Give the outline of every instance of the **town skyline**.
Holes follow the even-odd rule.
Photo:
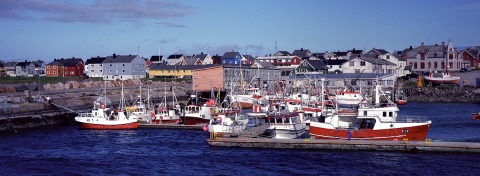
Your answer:
[[[333,2],[304,0],[295,2],[287,1],[216,1],[212,0],[202,1],[75,1],[39,1],[21,0],[19,1],[5,1],[1,9],[0,18],[2,38],[0,54],[0,60],[9,61],[35,60],[39,59],[48,62],[55,59],[76,57],[86,59],[97,56],[108,56],[113,54],[126,55],[131,54],[146,57],[157,55],[167,56],[176,53],[191,55],[203,52],[212,55],[219,55],[232,50],[255,56],[273,54],[277,51],[293,51],[301,48],[308,49],[312,52],[343,51],[354,49],[369,50],[375,47],[384,49],[391,52],[395,50],[399,51],[412,46],[440,44],[451,40],[455,47],[477,46],[480,42],[479,30],[480,21],[476,20],[480,15],[480,2],[472,0],[452,1],[353,1],[337,1]]]

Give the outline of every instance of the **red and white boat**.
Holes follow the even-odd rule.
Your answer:
[[[472,120],[480,120],[480,112],[478,113],[472,113]]]
[[[256,99],[260,99],[262,97],[259,92],[261,90],[258,88],[247,88],[243,90],[243,93],[239,94],[233,94],[228,95],[230,102],[234,104],[237,107],[244,109],[251,109],[253,106],[254,102]]]
[[[357,105],[364,99],[360,92],[355,91],[343,90],[344,91],[340,91],[336,92],[336,94],[334,98],[334,102],[337,104],[346,105]]]
[[[134,116],[129,117],[126,112],[126,110],[118,109],[112,109],[106,106],[109,101],[105,96],[102,97],[98,98],[96,102],[94,102],[94,106],[91,111],[91,113],[80,113],[75,119],[79,124],[81,129],[87,129],[110,130],[119,130],[136,129],[138,125],[138,117]]]
[[[152,115],[152,123],[155,124],[168,124],[181,123],[182,121],[179,114],[180,108],[178,101],[175,94],[174,90],[172,88],[172,107],[167,106],[167,95],[165,91],[164,93],[164,97],[161,104],[155,109],[153,114]],[[168,89],[165,86],[164,90]]]
[[[434,74],[430,72],[429,76],[424,76],[424,81],[425,79],[426,84],[432,83],[433,85],[448,84],[458,84],[460,77],[451,75],[450,72],[446,71],[447,72],[443,72],[438,76],[434,76]]]
[[[310,122],[310,136],[318,139],[371,140],[405,140],[418,141],[425,140],[431,121],[427,121],[422,117],[406,117],[402,118],[398,117],[398,107],[391,101],[387,99],[389,103],[381,104],[380,101],[380,86],[377,85],[375,89],[376,94],[375,99],[375,104],[371,105],[364,100],[357,109],[353,109],[345,111],[339,111],[338,109],[331,114]]]
[[[298,113],[297,112],[293,113],[287,112],[277,112],[277,113],[270,115],[266,117],[266,121],[269,125],[267,129],[268,136],[273,138],[280,139],[293,139],[301,137],[304,135],[307,129],[307,126],[305,122],[304,115],[302,112]]]
[[[396,103],[399,105],[406,105],[407,104],[407,100],[403,99],[398,99]]]
[[[211,116],[212,114],[216,112],[217,106],[216,108],[214,99],[209,99],[207,102],[202,105],[192,104],[185,106],[183,110],[182,110],[184,114],[184,124],[187,125],[207,124],[210,122]]]

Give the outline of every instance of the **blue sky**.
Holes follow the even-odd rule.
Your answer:
[[[410,46],[418,46],[422,42],[429,44],[445,42],[450,38],[455,47],[480,45],[480,0],[426,0],[422,1],[412,0],[395,1],[391,0],[340,0],[336,1],[318,0],[177,0],[49,0],[3,0],[0,9],[0,60],[8,61],[37,60],[51,61],[55,58],[64,58],[79,57],[85,60],[91,57],[118,54],[139,54],[144,57],[161,54],[166,55],[177,53],[192,55],[200,52],[223,55],[227,51],[237,51],[255,56],[275,53],[275,42],[278,50],[291,51],[302,48],[309,49],[313,52],[342,51],[354,48],[368,50],[374,47],[389,50],[402,50]]]

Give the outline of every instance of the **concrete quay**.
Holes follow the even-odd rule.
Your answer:
[[[475,153],[480,153],[480,143],[464,142],[442,142],[420,141],[381,141],[359,140],[328,140],[306,139],[284,139],[262,138],[243,138],[216,138],[207,140],[208,144],[212,146],[227,147],[237,147],[260,148],[304,149],[340,150],[359,150],[382,151],[405,152],[452,152]]]

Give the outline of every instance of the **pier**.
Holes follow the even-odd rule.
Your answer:
[[[378,141],[356,140],[328,140],[306,139],[284,139],[262,138],[216,138],[216,139],[207,139],[208,144],[212,146],[229,147],[267,148],[300,149],[311,149],[334,150],[360,150],[383,151],[410,152],[455,152],[476,153],[480,153],[480,143],[464,142],[442,142],[420,141]]]
[[[207,139],[208,144],[212,146],[227,147],[265,148],[288,149],[309,149],[332,150],[359,150],[382,151],[405,152],[450,152],[473,153],[480,153],[480,143],[470,142],[448,142],[432,141],[428,139],[424,141],[392,141],[370,140],[324,140],[308,138],[302,139],[280,139],[259,137],[258,135],[265,130],[265,124],[251,129],[243,131],[239,137],[228,137],[215,135],[209,139]]]
[[[138,124],[138,128],[146,128],[163,129],[178,129],[195,130],[202,130],[205,125],[192,125],[174,124]]]

